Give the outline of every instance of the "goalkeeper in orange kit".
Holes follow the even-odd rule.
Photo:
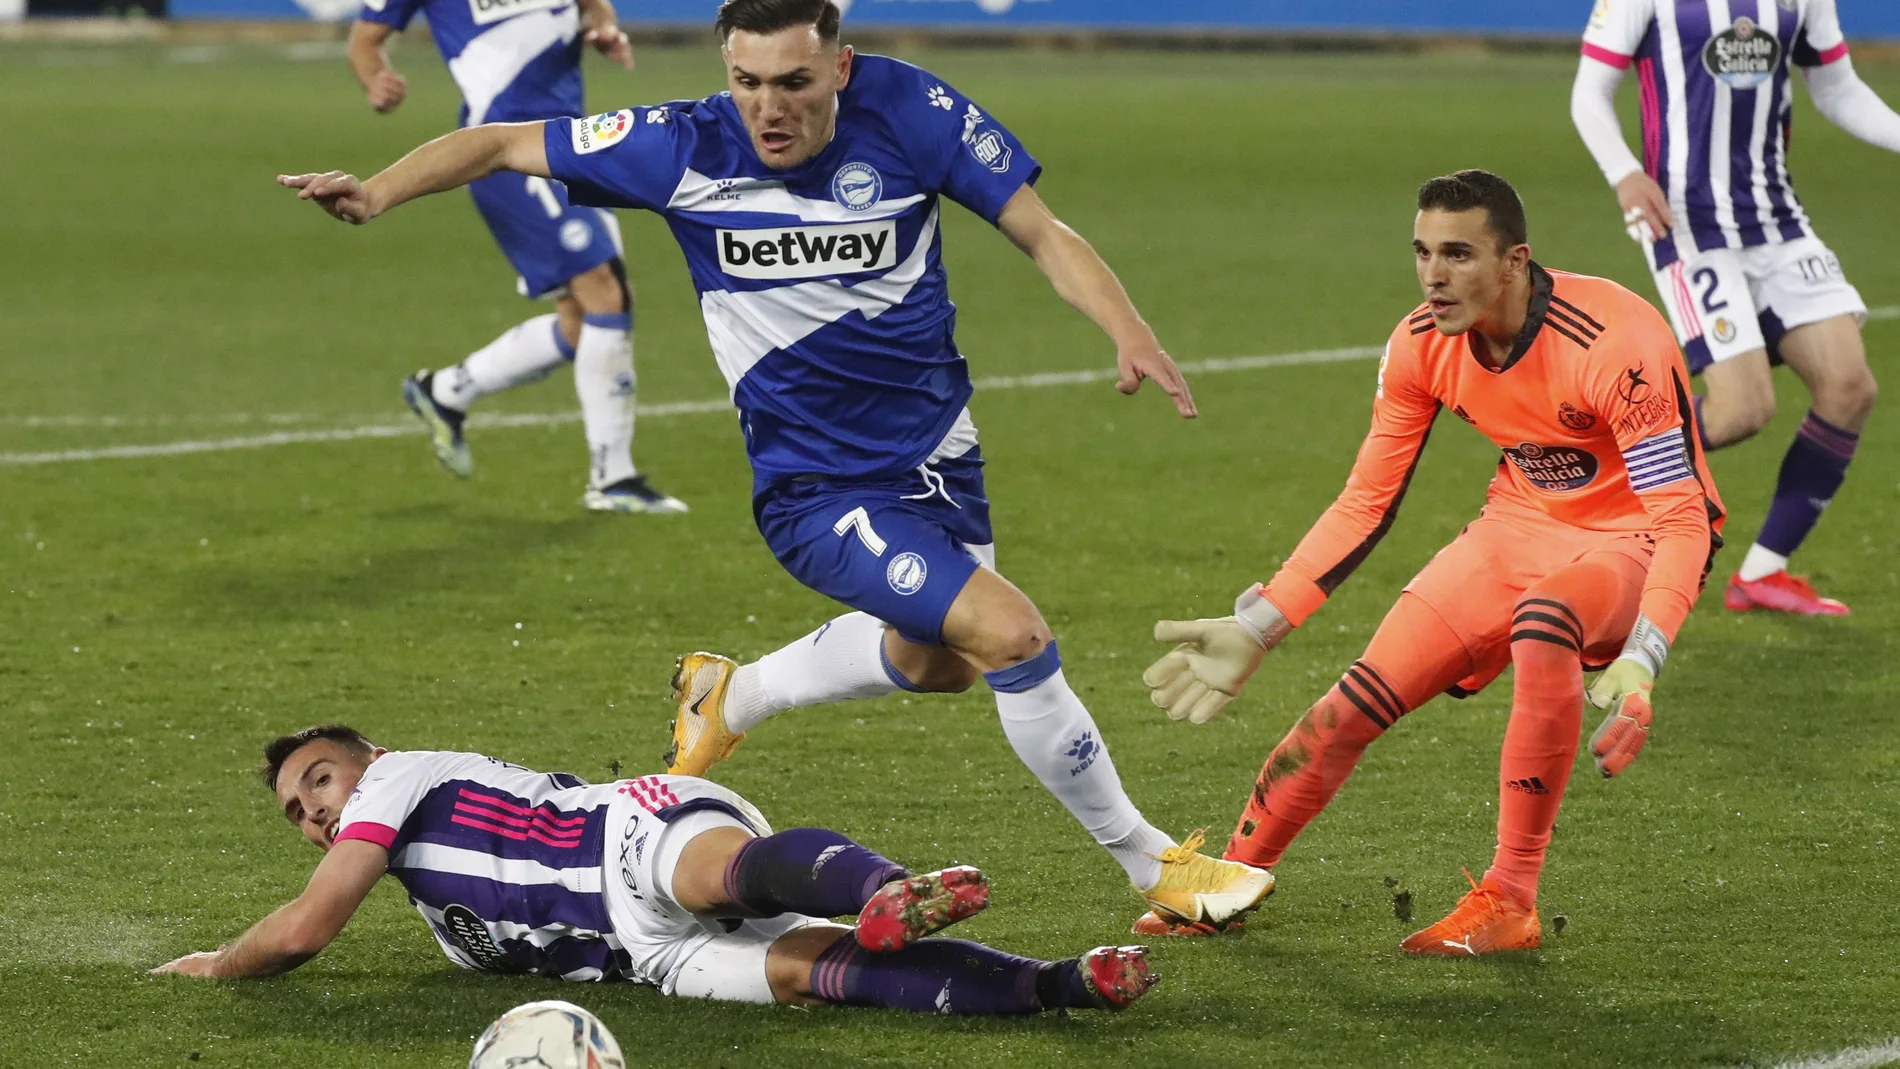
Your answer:
[[[1604,777],[1623,772],[1646,743],[1652,719],[1651,688],[1706,577],[1725,514],[1699,448],[1682,359],[1670,327],[1652,306],[1613,281],[1546,270],[1531,260],[1523,205],[1507,181],[1483,171],[1466,171],[1426,182],[1419,193],[1413,248],[1425,302],[1396,327],[1381,363],[1371,425],[1344,490],[1270,582],[1241,594],[1233,617],[1157,623],[1156,639],[1179,644],[1143,674],[1155,703],[1177,719],[1205,722],[1236,696],[1269,650],[1306,619],[1370,552],[1390,527],[1440,407],[1448,408],[1504,451],[1480,515],[1406,586],[1359,661],[1302,717],[1266,760],[1224,857],[1269,869],[1337,792],[1368,745],[1404,715],[1442,692],[1466,697],[1514,665],[1513,698],[1500,764],[1498,842],[1492,866],[1448,917],[1404,940],[1407,953],[1458,956],[1538,947],[1537,882],[1577,750],[1586,700],[1608,712],[1590,745]],[[1135,926],[1142,934],[1210,934],[1209,926],[1171,924],[1150,913]],[[1608,665],[1586,696],[1582,672]]]

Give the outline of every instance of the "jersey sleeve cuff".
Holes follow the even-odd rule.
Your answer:
[[[1818,51],[1817,56],[1819,66],[1829,65],[1847,57],[1849,53],[1849,47],[1847,42],[1843,40],[1833,47]]]
[[[397,836],[397,829],[378,823],[367,821],[356,821],[341,829],[336,837],[335,842],[350,840],[361,840],[371,842],[386,849],[391,847]]]
[[[1302,625],[1306,619],[1324,603],[1327,595],[1311,580],[1288,572],[1283,569],[1262,591],[1266,599],[1279,609],[1288,622],[1296,627]]]
[[[1581,47],[1581,53],[1584,57],[1595,60],[1618,70],[1627,70],[1631,65],[1633,57],[1618,53],[1585,40]]]

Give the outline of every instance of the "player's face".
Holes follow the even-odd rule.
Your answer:
[[[276,792],[286,818],[313,844],[327,852],[333,844],[341,812],[373,756],[366,757],[333,740],[319,739],[306,744],[287,758],[279,770]]]
[[[1497,237],[1489,228],[1487,212],[1480,208],[1461,212],[1427,210],[1417,213],[1413,246],[1418,277],[1438,330],[1447,337],[1467,332],[1496,307],[1521,268],[1519,250],[1529,255],[1525,246],[1500,249]]]
[[[837,107],[836,95],[849,81],[852,51],[848,45],[840,48],[825,42],[811,25],[765,34],[733,31],[723,51],[731,96],[747,128],[757,155],[768,166],[779,170],[798,166],[819,153],[834,136]]]

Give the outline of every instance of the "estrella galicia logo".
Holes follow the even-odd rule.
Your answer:
[[[917,593],[925,584],[928,572],[926,561],[915,552],[904,552],[892,559],[887,568],[887,580],[891,588],[898,594],[907,596]]]
[[[1780,65],[1782,58],[1782,45],[1776,33],[1759,25],[1751,18],[1744,16],[1735,20],[1732,26],[1710,38],[1702,53],[1703,65],[1710,75],[1734,90],[1746,90],[1756,88],[1771,78]]]
[[[1589,430],[1597,423],[1597,416],[1579,409],[1567,402],[1562,402],[1559,408],[1559,420],[1565,427],[1580,432]]]
[[[444,910],[444,922],[453,943],[470,957],[480,971],[497,972],[516,972],[521,971],[494,942],[484,922],[469,908],[460,904],[452,904]]]
[[[1071,746],[1065,753],[1077,762],[1070,772],[1071,776],[1079,775],[1090,767],[1102,752],[1101,746],[1094,740],[1092,731],[1085,731],[1082,735],[1073,741]]]
[[[1593,481],[1601,466],[1595,455],[1585,450],[1564,446],[1550,446],[1527,442],[1502,451],[1534,487],[1548,492],[1559,493],[1581,489]]]
[[[831,188],[835,200],[848,211],[861,212],[869,210],[880,202],[883,190],[883,182],[880,173],[868,164],[850,161],[840,168],[834,176]]]

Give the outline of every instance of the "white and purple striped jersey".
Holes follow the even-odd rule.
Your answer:
[[[1643,166],[1667,195],[1677,226],[1651,249],[1652,267],[1658,271],[1707,249],[1753,247],[1815,236],[1792,184],[1787,163],[1791,120],[1790,65],[1819,66],[1836,62],[1848,53],[1834,0],[1599,0],[1583,39],[1582,55],[1622,70],[1635,65],[1640,85]]]
[[[435,751],[391,751],[372,761],[342,812],[335,841],[361,839],[389,850],[388,869],[403,885],[449,958],[468,969],[490,972],[526,972],[582,981],[643,978],[611,923],[603,883],[603,858],[610,806],[623,797],[664,822],[682,812],[726,803],[694,796],[691,786],[704,781],[658,775],[592,786],[569,774],[541,773],[479,754]]]

